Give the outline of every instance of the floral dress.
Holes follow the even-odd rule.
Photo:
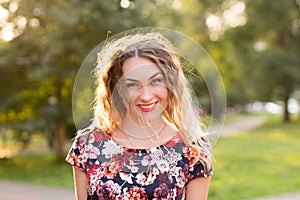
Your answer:
[[[145,200],[149,199],[158,200],[181,200],[185,199],[185,188],[189,180],[201,177],[206,177],[212,175],[211,165],[211,161],[208,155],[202,152],[198,154],[191,148],[184,143],[180,133],[176,133],[168,142],[160,146],[147,149],[130,149],[119,145],[110,137],[97,128],[92,129],[86,129],[79,132],[67,156],[66,161],[86,173],[88,178],[88,200]]]

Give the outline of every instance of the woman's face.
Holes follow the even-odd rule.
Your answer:
[[[127,114],[136,123],[151,123],[157,119],[161,119],[162,114],[166,108],[168,103],[168,90],[165,83],[165,78],[158,66],[153,62],[149,59],[141,57],[130,57],[123,62],[122,71],[123,75],[120,80],[121,87],[124,94],[123,95],[127,109]]]

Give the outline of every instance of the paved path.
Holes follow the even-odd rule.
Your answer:
[[[261,125],[266,121],[265,117],[261,116],[252,116],[250,117],[246,117],[238,119],[228,123],[225,122],[225,126],[224,124],[222,131],[222,137],[235,136],[233,135],[241,134],[244,132],[248,131],[257,127]]]
[[[294,193],[284,194],[276,196],[270,196],[262,197],[251,199],[252,200],[300,200],[300,192],[298,193]]]
[[[75,200],[74,193],[74,191],[70,189],[66,189],[62,188],[46,186],[40,186],[27,184],[11,182],[7,181],[0,181],[0,200]]]

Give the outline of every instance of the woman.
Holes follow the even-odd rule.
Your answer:
[[[73,166],[76,194],[77,200],[94,199],[172,199],[203,200],[207,198],[211,174],[212,176],[210,147],[209,143],[201,130],[201,124],[194,105],[188,83],[182,72],[180,60],[177,56],[176,51],[168,40],[160,34],[152,32],[153,33],[129,35],[106,44],[98,55],[96,72],[97,78],[97,85],[94,112],[94,124],[79,132],[66,159]]]

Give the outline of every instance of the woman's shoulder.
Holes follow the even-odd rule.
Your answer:
[[[91,125],[85,128],[81,129],[77,131],[75,139],[76,141],[80,141],[80,143],[84,143],[86,144],[90,143],[99,142],[103,140],[107,140],[109,137],[102,129],[97,126],[93,124],[91,124]]]
[[[171,137],[167,139],[167,141],[163,144],[167,147],[172,147],[182,144],[180,145],[184,144],[184,142],[183,137],[179,131],[176,131]]]

